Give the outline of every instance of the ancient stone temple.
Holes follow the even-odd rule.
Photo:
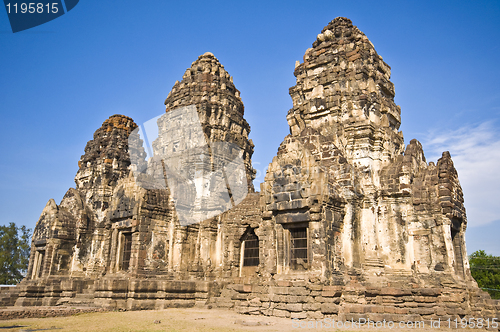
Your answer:
[[[464,238],[467,223],[462,191],[450,154],[446,151],[436,163],[426,161],[420,142],[413,140],[405,147],[401,126],[401,108],[394,103],[395,89],[390,80],[390,69],[365,35],[347,19],[338,17],[327,25],[295,67],[296,85],[289,90],[294,104],[287,116],[290,129],[269,166],[259,193],[252,186],[255,172],[251,162],[253,147],[240,95],[227,71],[210,52],[199,57],[167,96],[165,115],[157,118],[158,134],[148,154],[138,126],[127,116],[115,115],[106,120],[85,148],[75,180],[76,188],[69,189],[59,205],[51,199],[40,216],[33,237],[28,276],[18,285],[11,303],[17,306],[61,305],[84,305],[133,310],[177,306],[233,307],[240,312],[305,319],[333,318],[343,320],[366,318],[374,320],[409,321],[471,317],[484,319],[498,317],[500,304],[478,288],[470,273]]]

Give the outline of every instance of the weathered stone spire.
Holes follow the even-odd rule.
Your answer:
[[[401,153],[404,147],[402,133],[398,133],[400,122],[400,107],[394,103],[394,86],[390,80],[390,68],[377,53],[368,38],[347,18],[339,17],[329,23],[317,37],[311,48],[305,52],[303,64],[297,63],[294,74],[297,78],[297,85],[289,89],[293,102],[293,107],[289,112],[287,118],[293,136],[299,135],[306,127],[318,130],[322,135],[333,138],[336,145],[345,153],[348,160],[364,166],[373,166],[374,162],[386,161]]]
[[[196,105],[200,122],[208,142],[225,142],[234,143],[243,150],[243,157],[245,164],[249,189],[253,191],[252,181],[255,176],[255,171],[251,164],[251,159],[254,149],[254,144],[248,137],[251,128],[243,117],[244,107],[240,97],[240,93],[233,84],[233,79],[212,53],[208,52],[198,57],[186,71],[181,82],[176,82],[165,102],[167,112],[183,106]]]
[[[186,71],[181,82],[177,81],[165,101],[167,111],[174,108],[196,104],[203,102],[209,102],[212,104],[227,105],[243,117],[244,109],[240,96],[240,92],[235,87],[233,83],[233,79],[214,55],[208,51],[206,53],[198,57]]]
[[[128,138],[130,134],[137,126],[131,118],[123,115],[113,115],[103,122],[102,126],[94,132],[93,140],[88,142],[85,148],[85,152],[78,163],[79,169],[75,177],[76,186],[93,206],[93,208],[104,210],[107,208],[108,202],[112,193],[112,189],[118,180],[128,175],[129,172],[130,158],[128,151]]]

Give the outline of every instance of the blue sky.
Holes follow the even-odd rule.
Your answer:
[[[396,89],[396,103],[402,107],[402,129],[407,143],[414,137],[421,141],[428,161],[436,161],[443,150],[450,150],[464,190],[468,217],[467,244],[469,253],[481,249],[500,256],[500,217],[497,211],[500,206],[500,120],[500,1],[275,1],[221,2],[159,1],[81,1],[72,11],[46,24],[15,34],[11,32],[6,12],[0,9],[0,109],[3,128],[0,134],[0,207],[2,211],[2,224],[13,222],[33,228],[44,206],[51,197],[59,203],[67,189],[74,186],[77,163],[93,133],[112,114],[122,114],[132,117],[138,125],[164,112],[164,101],[173,85],[198,56],[208,51],[215,55],[233,77],[245,105],[245,116],[252,129],[250,136],[256,145],[252,163],[259,172],[258,184],[282,140],[289,132],[285,114],[293,105],[287,90],[296,83],[293,74],[295,61],[300,60],[325,25],[339,15],[348,17],[373,43],[377,51],[392,68],[392,79]]]

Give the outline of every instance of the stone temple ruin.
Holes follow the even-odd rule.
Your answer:
[[[412,320],[498,317],[500,305],[479,288],[470,273],[464,239],[467,222],[460,183],[449,152],[445,152],[436,163],[426,161],[421,144],[414,139],[405,147],[401,130],[401,108],[394,103],[394,86],[390,80],[390,68],[377,53],[368,38],[348,19],[339,17],[328,24],[295,67],[296,85],[289,90],[294,104],[287,117],[291,132],[284,139],[270,165],[259,192],[255,192],[252,183],[255,173],[251,161],[254,145],[248,138],[250,127],[244,118],[244,106],[229,74],[210,52],[200,56],[173,87],[165,102],[167,118],[158,119],[158,139],[152,143],[154,150],[185,151],[191,148],[205,155],[211,163],[202,163],[198,171],[204,174],[214,171],[215,144],[226,143],[236,147],[242,160],[239,186],[244,185],[245,193],[236,201],[237,194],[220,173],[202,186],[209,194],[216,185],[228,192],[226,196],[210,197],[199,194],[199,185],[178,192],[190,204],[210,210],[198,223],[182,224],[180,215],[194,207],[181,205],[173,193],[178,183],[157,181],[170,172],[188,176],[190,164],[173,157],[173,169],[157,157],[147,159],[137,127],[131,118],[116,114],[106,120],[86,146],[75,178],[76,188],[70,188],[58,206],[51,198],[44,209],[34,231],[28,275],[2,302],[17,306],[81,305],[130,310],[197,306],[231,308],[243,313],[309,319],[332,317],[337,319]],[[197,115],[203,134],[195,139],[171,134],[183,129],[174,123],[182,118],[189,122],[193,114]],[[210,147],[195,144],[200,139],[211,143]],[[173,112],[190,108],[194,113]],[[132,155],[139,156],[134,164],[131,160]]]

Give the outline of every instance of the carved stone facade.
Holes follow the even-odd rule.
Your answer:
[[[253,188],[254,171],[251,162],[254,144],[247,138],[251,128],[244,119],[243,104],[229,74],[210,52],[200,56],[185,73],[181,82],[176,82],[165,102],[167,116],[158,119],[159,137],[153,143],[154,152],[164,157],[166,151],[178,152],[193,148],[213,161],[199,169],[205,174],[216,169],[214,146],[199,148],[194,142],[231,143],[241,151],[246,197],[228,211],[220,213],[198,223],[184,225],[180,222],[179,201],[172,192],[176,184],[154,182],[172,173],[187,174],[192,161],[176,167],[156,156],[147,160],[134,122],[125,116],[115,115],[106,120],[85,149],[76,178],[76,188],[68,191],[59,206],[51,199],[44,209],[34,232],[28,275],[18,287],[17,306],[86,304],[114,308],[138,309],[198,305],[235,308],[241,312],[306,319],[333,317],[338,319],[421,320],[469,317],[498,318],[499,304],[478,288],[470,273],[464,239],[467,222],[460,183],[449,153],[445,151],[436,164],[426,162],[421,144],[414,139],[405,148],[400,125],[400,108],[394,102],[394,87],[390,80],[390,69],[365,35],[347,19],[338,17],[326,26],[295,69],[297,84],[289,90],[294,104],[287,116],[290,129],[269,167],[259,194]],[[195,107],[188,123],[199,121],[203,135],[186,143],[175,140],[188,134],[172,123],[186,115],[172,113],[187,107]],[[200,206],[207,206],[194,185],[193,201]],[[226,201],[236,197],[227,182],[221,186],[229,191]],[[217,177],[206,183],[208,189],[224,180]],[[128,152],[134,152],[139,161],[132,165]],[[172,135],[177,128],[182,134]]]

